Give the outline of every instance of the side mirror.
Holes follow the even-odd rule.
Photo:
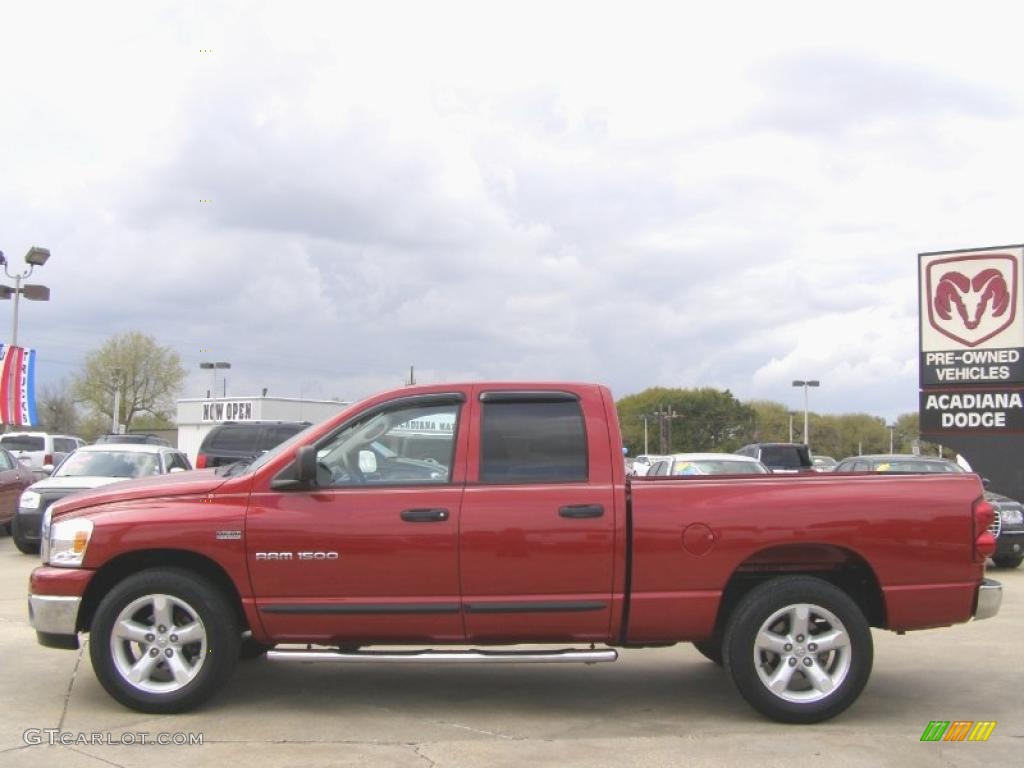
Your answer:
[[[370,450],[360,450],[358,456],[358,465],[359,471],[363,474],[374,474],[378,472],[378,466],[376,454]]]
[[[317,457],[315,447],[306,445],[298,448],[296,452],[295,469],[295,478],[298,484],[302,486],[308,486],[315,485],[316,479]]]

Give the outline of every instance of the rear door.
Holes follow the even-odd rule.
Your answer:
[[[612,591],[615,521],[609,433],[599,389],[586,389],[580,394],[550,390],[493,390],[480,386],[474,389],[468,481],[462,507],[460,547],[462,598],[467,635],[470,640],[533,641],[604,640],[609,636]]]

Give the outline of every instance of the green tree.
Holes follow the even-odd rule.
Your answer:
[[[668,452],[707,451],[731,451],[749,441],[754,428],[755,416],[753,409],[739,402],[730,392],[711,388],[687,389],[663,388],[651,388],[623,398],[617,404],[624,442],[632,456],[644,452],[643,433],[645,416],[648,424],[650,452],[661,452],[663,436]]]
[[[120,392],[118,423],[128,430],[137,416],[147,414],[166,421],[170,420],[174,405],[174,398],[180,390],[187,372],[182,366],[179,355],[169,348],[160,346],[153,338],[138,332],[127,332],[110,339],[99,348],[87,354],[82,372],[74,381],[73,389],[76,399],[87,407],[93,424],[105,417],[108,425],[112,422],[115,388]]]

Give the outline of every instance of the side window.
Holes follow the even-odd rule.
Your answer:
[[[460,404],[446,403],[435,405],[403,405],[379,412],[346,427],[317,447],[318,485],[336,487],[359,485],[405,485],[442,484],[450,482]]]
[[[663,460],[655,463],[649,471],[648,474],[654,476],[667,476],[670,462],[665,460]]]
[[[14,466],[8,453],[4,450],[0,450],[0,470],[6,470],[13,469]]]
[[[167,471],[176,468],[186,470],[190,470],[191,466],[186,457],[182,454],[174,452],[164,454]]]
[[[53,438],[54,446],[54,450],[58,452],[67,453],[76,450],[77,446],[74,440],[67,438]]]
[[[579,402],[574,400],[504,401],[484,402],[482,414],[480,480],[486,483],[543,483],[582,482],[588,480],[587,447],[583,418]]]
[[[852,471],[857,472],[863,472],[869,470],[869,464],[865,461],[855,461],[852,468]]]

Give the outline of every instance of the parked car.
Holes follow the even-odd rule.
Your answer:
[[[992,556],[993,564],[1003,568],[1017,568],[1024,560],[1024,505],[1006,496],[986,490],[985,497],[995,508],[996,514],[989,531],[996,537],[996,549]],[[969,471],[954,461],[942,458],[903,454],[882,454],[850,457],[843,460],[836,467],[835,472],[922,473],[964,474]]]
[[[0,448],[0,525],[6,533],[10,533],[12,523],[18,504],[19,497],[25,489],[35,481],[35,476],[27,466],[20,462],[7,450]]]
[[[100,437],[95,441],[95,444],[107,444],[111,443],[122,444],[148,444],[153,445],[172,446],[169,441],[157,435],[146,433],[129,433],[125,434],[107,434]]]
[[[186,455],[174,448],[142,444],[103,444],[84,446],[65,458],[49,477],[30,485],[21,493],[11,528],[15,546],[25,554],[38,553],[40,548],[42,519],[49,506],[58,500],[73,493],[92,489],[132,478],[146,477],[193,469]]]
[[[196,468],[205,468],[216,467],[242,461],[250,461],[262,453],[278,445],[310,426],[310,422],[266,421],[254,421],[250,422],[230,422],[217,425],[204,438],[199,449],[196,462]]]
[[[749,457],[725,453],[682,453],[669,456],[654,463],[646,476],[680,476],[730,474],[769,474],[769,470],[760,462]]]
[[[78,448],[85,445],[85,441],[78,437],[40,432],[11,432],[0,435],[0,447],[7,449],[17,459],[35,472],[37,478],[47,474],[69,454]]]
[[[812,467],[815,471],[824,472],[829,472],[834,471],[838,462],[833,457],[822,455],[812,455]]]
[[[646,476],[650,470],[651,466],[657,461],[666,457],[658,455],[645,455],[637,455],[632,462],[632,470],[631,474],[635,476]]]
[[[201,471],[119,484],[60,500],[47,511],[42,562],[30,575],[27,608],[40,644],[77,650],[80,632],[90,632],[88,649],[97,680],[117,702],[145,713],[176,713],[198,706],[225,685],[246,648],[282,663],[481,662],[613,662],[619,649],[695,642],[721,661],[742,696],[759,712],[784,722],[811,723],[835,716],[854,703],[868,681],[873,657],[872,627],[903,633],[996,616],[1003,587],[984,576],[984,560],[996,544],[987,529],[994,515],[976,475],[888,476],[758,475],[690,478],[684,481],[634,480],[623,475],[620,430],[614,400],[606,386],[566,383],[475,383],[404,387],[366,399],[264,454],[237,472]],[[431,474],[400,477],[374,473],[375,442],[390,447],[400,459],[437,464]]]
[[[813,470],[813,464],[807,444],[798,443],[755,443],[741,447],[735,453],[757,459],[772,472],[781,473],[807,472]]]

